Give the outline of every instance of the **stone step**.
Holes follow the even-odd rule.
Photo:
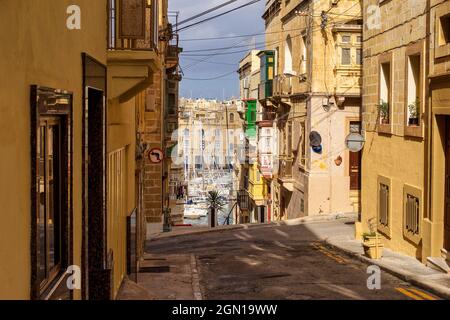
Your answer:
[[[450,267],[446,259],[439,257],[428,257],[427,260],[427,266],[436,270],[442,272],[449,274],[450,274]]]

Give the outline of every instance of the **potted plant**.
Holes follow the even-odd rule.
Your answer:
[[[389,124],[389,103],[383,100],[381,100],[379,105],[378,106],[379,113],[382,125],[383,124]]]
[[[370,232],[372,233],[363,233],[362,238],[363,236],[363,242],[364,252],[366,256],[372,259],[379,259],[382,257],[383,249],[383,244],[381,238],[379,234],[375,232]]]
[[[414,101],[414,102],[408,105],[409,114],[408,119],[408,125],[411,126],[418,126],[419,124],[419,118],[420,106],[420,102],[418,98]]]

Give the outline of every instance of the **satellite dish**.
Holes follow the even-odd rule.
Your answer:
[[[310,143],[311,147],[315,147],[316,148],[320,147],[322,143],[322,139],[320,134],[316,131],[312,131],[309,136]]]
[[[355,153],[360,152],[363,148],[365,143],[365,139],[364,138],[361,134],[357,133],[352,133],[348,135],[346,139],[346,145],[350,152],[354,152]]]

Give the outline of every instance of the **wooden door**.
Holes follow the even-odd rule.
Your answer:
[[[444,228],[444,248],[450,252],[450,119],[447,119],[446,124],[446,154],[445,152],[446,160],[446,173],[445,178],[446,176],[445,183],[445,205]]]
[[[361,180],[360,174],[361,160],[361,152],[349,152],[349,166],[350,186],[350,190],[360,190]],[[361,129],[361,122],[357,121],[351,121],[350,124],[350,133],[360,133]]]

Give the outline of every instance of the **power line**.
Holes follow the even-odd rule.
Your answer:
[[[224,12],[206,19],[202,20],[184,27],[178,29],[179,32],[187,29],[200,24],[217,18],[223,16],[227,14],[238,10],[243,8],[254,4],[261,1],[262,0],[253,0],[249,2],[240,6]]]
[[[222,65],[236,66],[236,63],[216,62],[218,61],[204,61],[200,59],[197,59],[185,57],[183,59],[191,61],[193,61],[205,63],[211,64]]]
[[[214,77],[208,78],[185,78],[183,79],[194,81],[204,81],[215,80],[223,78],[227,76],[235,73],[236,72],[234,69],[233,71],[225,74]]]
[[[229,52],[217,53],[207,54],[209,53],[203,54],[189,54],[181,53],[182,57],[189,56],[187,57],[196,56],[204,57],[207,56],[216,56],[233,54],[247,52],[251,50],[252,49],[245,49],[247,50],[242,50]],[[259,43],[258,46],[270,46],[281,43],[285,41],[284,39],[280,39],[282,40],[278,40],[271,42],[267,42]],[[235,48],[239,48],[239,46],[232,46],[234,47],[220,48],[216,50],[227,50]],[[292,36],[291,39],[297,38],[303,36],[302,34],[297,34],[299,35]],[[262,50],[265,48],[256,49],[256,48],[253,50]],[[247,46],[240,46],[243,47],[249,47]],[[316,31],[314,29],[314,27],[312,31]],[[214,50],[216,49],[212,49],[210,50]],[[204,50],[199,50],[202,51]]]
[[[238,1],[239,0],[231,0],[212,8],[198,14],[187,19],[183,20],[176,24],[176,28],[181,25],[198,18],[202,16],[210,13],[228,5]]]

